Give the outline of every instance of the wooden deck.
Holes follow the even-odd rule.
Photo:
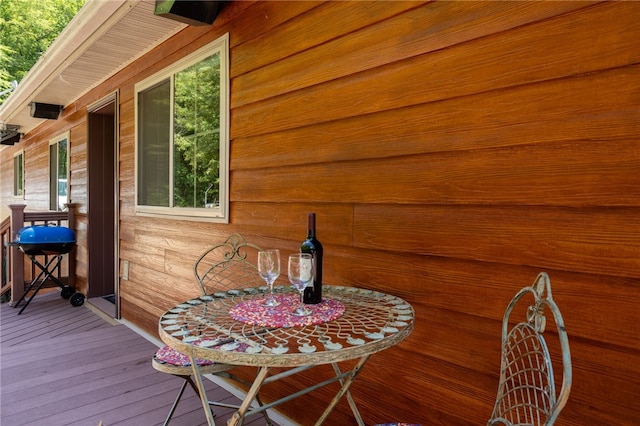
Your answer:
[[[162,425],[182,380],[154,370],[151,365],[151,357],[157,346],[125,325],[100,315],[86,305],[74,308],[55,291],[35,298],[22,314],[5,303],[0,306],[0,425],[5,426],[39,425],[90,426],[102,422],[104,426],[123,425]],[[193,391],[187,389],[171,423],[172,426],[190,426],[207,424],[201,406]],[[239,398],[206,379],[209,398],[237,404]],[[216,424],[224,426],[232,410],[216,407]],[[257,426],[265,423],[261,416],[251,416],[244,424]],[[276,415],[271,417],[281,425],[290,424]]]

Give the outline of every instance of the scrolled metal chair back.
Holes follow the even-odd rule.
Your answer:
[[[241,234],[232,234],[222,243],[209,248],[194,262],[194,275],[203,294],[212,294],[216,292],[253,287],[264,285],[264,281],[259,277],[257,267],[257,252],[261,250],[258,246],[247,242]]]
[[[492,416],[486,425],[529,425],[534,426],[545,425],[552,426],[568,400],[572,378],[571,360],[568,339],[562,315],[552,297],[550,281],[548,275],[544,272],[539,274],[532,286],[524,288],[517,293],[508,306],[504,314],[502,330],[502,352],[500,378],[497,396]],[[556,326],[562,354],[562,387],[557,394],[551,357],[547,343],[543,336],[546,326],[545,307],[552,313]],[[515,306],[525,295],[533,295],[534,304],[528,307],[526,321],[520,322],[510,329],[510,317]]]

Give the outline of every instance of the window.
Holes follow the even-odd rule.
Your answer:
[[[68,155],[69,133],[66,133],[55,138],[50,141],[49,150],[49,186],[50,210],[63,210],[68,200]]]
[[[13,163],[14,179],[13,194],[15,198],[24,198],[24,153],[22,150],[15,154],[14,155],[13,159]]]
[[[185,218],[228,222],[228,165],[229,128],[228,34],[202,48],[170,67],[136,85],[136,213],[144,215],[167,215]]]

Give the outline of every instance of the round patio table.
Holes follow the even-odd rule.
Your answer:
[[[258,373],[240,408],[229,421],[230,425],[241,424],[244,416],[262,411],[336,381],[340,381],[342,387],[316,424],[322,424],[345,393],[357,423],[364,424],[349,391],[349,387],[371,355],[398,344],[413,332],[414,311],[411,305],[399,297],[361,288],[324,285],[323,290],[323,303],[315,305],[305,305],[313,311],[311,315],[302,317],[291,314],[299,302],[299,294],[291,287],[278,286],[273,291],[280,305],[274,308],[264,306],[266,287],[231,290],[198,297],[177,305],[163,314],[159,321],[159,335],[166,344],[190,357],[195,377],[209,425],[215,424],[208,405],[200,373],[194,359],[199,358],[227,364],[259,367]],[[248,408],[263,385],[322,364],[332,364],[336,377],[257,408]],[[337,363],[356,359],[360,360],[347,371],[342,371]],[[281,373],[269,375],[269,370],[276,367],[289,369]]]

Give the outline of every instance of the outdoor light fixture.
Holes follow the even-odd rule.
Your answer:
[[[5,145],[13,145],[19,142],[21,137],[21,133],[17,133],[14,135],[6,138],[2,138],[0,142],[0,144]]]
[[[224,1],[200,0],[191,1],[189,0],[156,0],[154,14],[194,26],[211,25],[217,16],[221,5]]]
[[[22,135],[18,131],[21,126],[2,123],[0,123],[0,144],[5,145],[13,145],[16,143],[18,143]]]
[[[63,108],[63,106],[61,105],[42,103],[36,102],[30,102],[30,115],[35,118],[54,119],[54,120],[58,119],[59,115]]]

